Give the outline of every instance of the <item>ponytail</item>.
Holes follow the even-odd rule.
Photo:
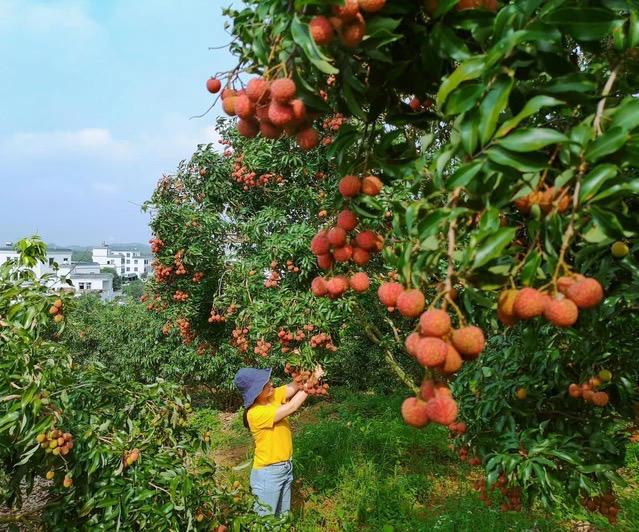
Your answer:
[[[243,423],[244,427],[248,430],[250,430],[250,428],[248,420],[248,409],[244,409],[243,414]]]

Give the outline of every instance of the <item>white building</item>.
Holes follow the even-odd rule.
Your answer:
[[[51,274],[55,276],[47,283],[52,290],[74,292],[77,296],[87,293],[96,293],[104,300],[110,300],[114,298],[113,287],[113,278],[111,274],[100,273],[100,266],[97,262],[85,263],[72,263],[72,249],[50,247],[47,251],[45,262],[39,262],[32,268],[39,279],[45,274]],[[19,255],[11,246],[0,246],[0,265],[10,259],[17,259]],[[67,280],[71,281],[70,285]]]
[[[93,261],[97,263],[103,268],[114,268],[119,275],[124,278],[136,278],[145,277],[152,272],[153,255],[144,254],[135,248],[127,248],[116,245],[110,245],[103,243],[102,247],[93,249],[92,257]]]

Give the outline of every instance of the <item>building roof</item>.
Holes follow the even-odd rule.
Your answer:
[[[99,266],[101,265],[97,262],[87,261],[82,261],[78,262],[72,262],[71,265],[76,266]]]
[[[113,278],[111,274],[95,273],[72,273],[68,276],[72,279],[93,279],[97,280],[99,279],[104,280]]]

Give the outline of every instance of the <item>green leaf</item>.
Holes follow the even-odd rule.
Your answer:
[[[437,95],[437,102],[438,106],[442,107],[446,100],[449,94],[465,81],[475,79],[481,75],[485,68],[485,58],[482,54],[471,58],[460,64],[455,71],[443,81]]]
[[[479,173],[483,165],[483,160],[478,160],[461,167],[448,179],[446,185],[449,190],[459,187],[464,187]]]
[[[476,250],[473,265],[473,269],[479,268],[488,262],[499,256],[502,252],[512,241],[516,233],[516,228],[504,227],[505,228],[500,228],[494,233],[485,238]]]
[[[530,128],[516,131],[506,137],[499,140],[498,144],[510,150],[517,152],[526,152],[538,150],[550,144],[562,143],[568,141],[568,138],[563,134],[553,129],[547,128]]]
[[[496,146],[488,149],[485,153],[490,161],[503,166],[507,166],[523,172],[535,172],[544,169],[547,165],[546,157],[538,153],[525,154],[512,152]]]
[[[535,114],[544,107],[549,107],[561,105],[565,102],[552,97],[543,95],[539,96],[536,96],[527,102],[519,113],[503,123],[495,135],[495,137],[501,137],[507,134],[523,120]]]
[[[484,85],[480,83],[468,83],[453,92],[449,97],[446,105],[445,114],[451,115],[464,113],[474,107],[484,90]]]
[[[329,58],[322,53],[310,35],[307,24],[303,24],[295,14],[291,23],[291,35],[296,44],[300,47],[310,62],[321,71],[327,74],[336,74],[340,71],[329,63]]]
[[[500,115],[506,107],[513,84],[513,80],[509,78],[503,79],[497,82],[484,99],[480,106],[479,133],[482,147],[489,141],[495,131],[497,122]]]
[[[639,126],[639,99],[635,98],[629,98],[618,107],[614,115],[614,117],[610,125],[610,129],[617,127],[621,128],[624,131],[630,131],[638,126]]]
[[[521,281],[524,286],[531,286],[534,282],[537,276],[537,272],[541,264],[542,257],[540,253],[535,250],[533,250],[528,256],[524,265],[521,270],[521,276],[520,274]]]
[[[594,197],[603,184],[608,180],[616,176],[618,171],[618,166],[611,164],[601,164],[592,169],[582,180],[579,196],[581,202],[586,201]]]
[[[467,154],[471,155],[475,150],[479,141],[479,114],[476,109],[466,115],[460,116],[457,122],[459,123],[459,130],[462,146]]]
[[[542,20],[548,24],[557,26],[566,30],[578,41],[595,41],[608,36],[621,19],[616,16],[614,12],[607,9],[596,7],[578,6],[580,7],[560,7],[543,16]]]
[[[595,140],[586,152],[585,155],[586,161],[595,162],[603,157],[619,150],[629,139],[630,135],[620,127],[614,127]]]

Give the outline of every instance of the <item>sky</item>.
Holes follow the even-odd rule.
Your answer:
[[[189,158],[199,144],[218,140],[212,126],[220,112],[219,105],[203,118],[188,120],[209,108],[214,98],[205,90],[205,80],[214,73],[230,69],[235,64],[229,51],[208,49],[229,43],[221,10],[230,0],[0,0],[0,233],[0,244],[37,233],[47,242],[62,245],[92,245],[106,242],[145,242],[150,238],[149,215],[141,212],[140,205],[149,198],[161,174],[173,172],[181,160]]]

